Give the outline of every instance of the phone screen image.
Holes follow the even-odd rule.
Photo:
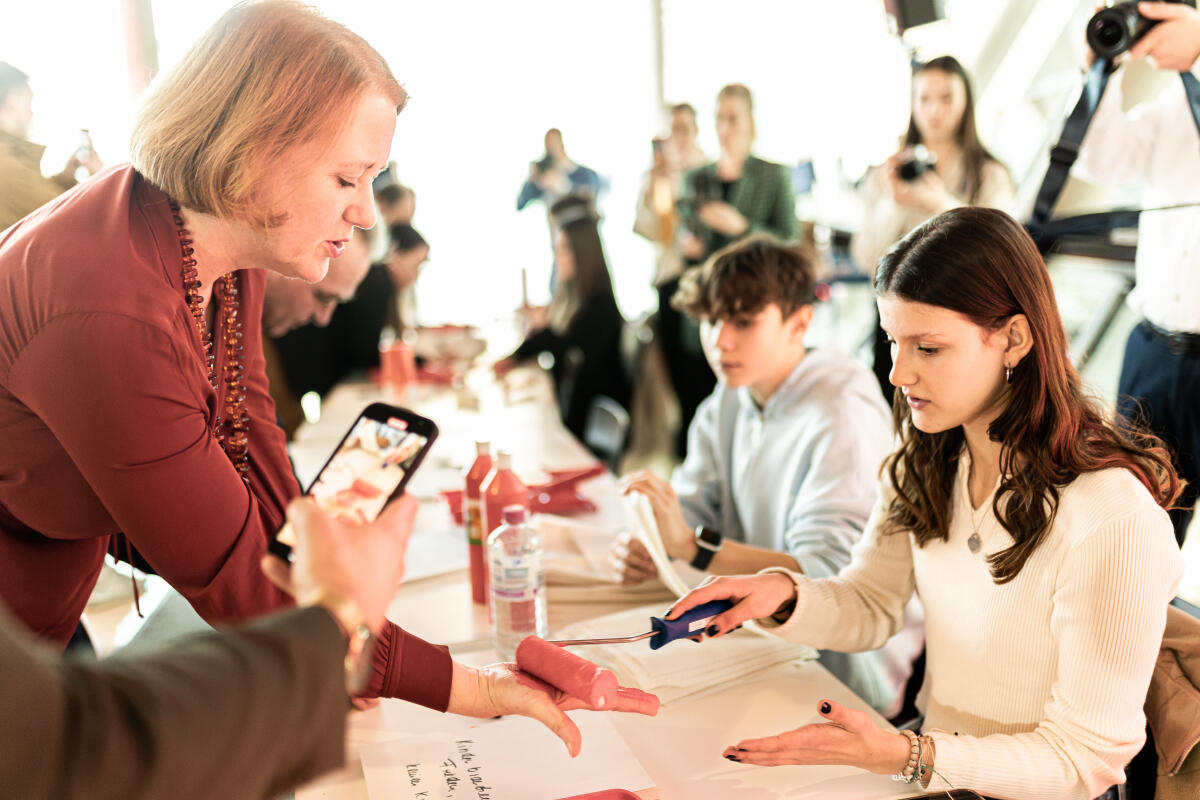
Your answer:
[[[308,490],[320,508],[342,523],[365,524],[375,519],[414,466],[429,438],[410,430],[406,420],[394,417],[383,420],[363,416],[359,419]],[[296,541],[289,522],[275,536],[280,543],[294,548]]]

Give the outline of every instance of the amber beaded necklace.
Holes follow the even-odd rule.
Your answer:
[[[223,376],[225,387],[225,419],[218,414],[213,424],[212,432],[244,482],[248,483],[248,448],[249,416],[244,407],[245,394],[242,334],[238,282],[231,271],[219,279],[222,290],[216,318],[222,325],[224,351]],[[220,398],[212,333],[208,329],[202,304],[201,288],[191,233],[185,228],[178,205],[172,202],[170,206],[177,226],[182,256],[182,277],[187,304],[203,345],[209,383]],[[219,301],[215,290],[211,302]]]

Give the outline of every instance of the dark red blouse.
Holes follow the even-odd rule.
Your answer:
[[[199,614],[212,623],[237,621],[291,604],[262,574],[258,566],[287,503],[299,493],[269,394],[260,336],[265,275],[259,269],[239,272],[250,424],[249,490],[209,431],[223,401],[209,385],[200,338],[184,300],[178,237],[165,194],[126,166],[108,169],[0,234],[0,596],[32,630],[65,646],[75,628],[101,568],[110,537],[122,531],[156,571],[189,600]],[[447,652],[389,624],[376,650],[371,692],[446,709],[452,664]],[[224,349],[217,344],[218,374]]]

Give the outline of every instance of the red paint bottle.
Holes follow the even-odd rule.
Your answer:
[[[495,465],[484,481],[481,487],[482,502],[484,511],[484,534],[482,539],[485,543],[489,535],[503,523],[503,508],[515,505],[523,507],[528,511],[527,488],[513,471],[511,452],[507,450],[500,450],[496,452]],[[490,609],[490,570],[487,562],[486,553],[482,553],[485,572],[483,584],[485,599]]]
[[[489,531],[485,526],[481,495],[481,486],[494,466],[489,442],[476,442],[477,456],[466,474],[463,498],[463,516],[469,553],[471,591],[473,602],[479,604],[486,604],[489,587],[487,575],[485,544]]]

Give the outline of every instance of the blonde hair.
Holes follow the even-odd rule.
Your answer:
[[[722,87],[718,93],[717,98],[718,103],[725,99],[734,98],[742,100],[745,104],[750,123],[752,141],[756,136],[756,126],[754,116],[754,105],[753,96],[750,89],[746,85],[739,83],[731,83]]]
[[[138,171],[182,206],[219,217],[270,226],[287,218],[260,207],[258,193],[267,171],[289,150],[317,141],[332,140],[366,90],[379,91],[395,103],[398,114],[407,97],[382,57],[359,36],[306,6],[290,0],[265,0],[240,3],[227,12],[152,90],[143,103],[131,138],[131,161]]]

